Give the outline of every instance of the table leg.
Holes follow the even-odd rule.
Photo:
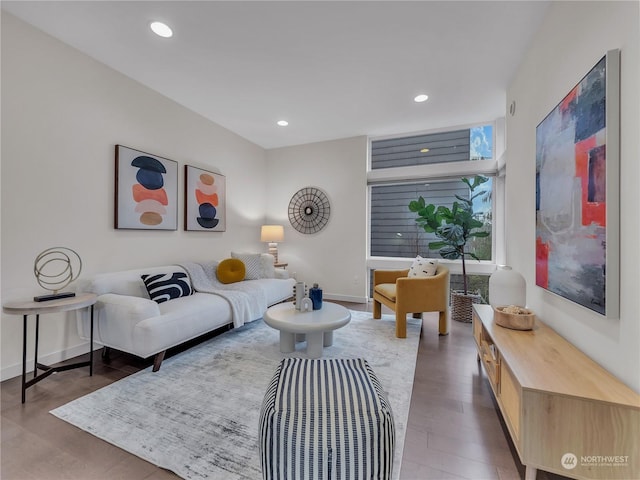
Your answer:
[[[39,332],[39,314],[36,314],[36,323],[35,338],[34,359],[34,366],[33,375],[34,379],[37,376],[38,366],[37,367],[38,361],[38,354]]]
[[[320,358],[323,352],[324,334],[323,332],[312,332],[307,334],[307,353],[310,358]]]
[[[280,351],[283,353],[289,353],[295,351],[295,334],[287,332],[281,331],[280,334]]]
[[[27,339],[27,315],[23,315],[23,355],[22,378],[22,402],[24,405],[26,398],[26,361]]]
[[[333,330],[328,331],[324,332],[324,339],[323,343],[324,347],[332,346],[333,342]]]
[[[91,323],[90,328],[90,339],[89,364],[90,376],[94,375],[93,374],[93,349],[94,327],[94,305],[90,305],[90,319]]]

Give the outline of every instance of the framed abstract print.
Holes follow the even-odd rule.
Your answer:
[[[185,207],[184,230],[191,231],[225,232],[226,228],[226,182],[225,176],[192,166],[185,165]]]
[[[177,230],[178,196],[178,162],[120,145],[116,145],[115,166],[115,206],[114,225],[116,229],[171,230]]]
[[[620,229],[619,206],[619,161],[620,119],[619,49],[607,53],[536,127],[536,285],[611,319],[619,316],[619,233]]]

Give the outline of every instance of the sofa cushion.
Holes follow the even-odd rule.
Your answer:
[[[216,274],[219,281],[224,284],[239,282],[245,279],[246,271],[246,266],[242,260],[235,258],[229,258],[220,262],[217,267]]]
[[[408,277],[419,278],[433,276],[436,274],[438,263],[438,259],[430,259],[424,258],[418,255],[409,270]]]
[[[162,274],[142,274],[141,278],[147,290],[150,299],[158,303],[162,303],[173,299],[191,295],[193,291],[187,274],[183,272],[173,272]]]
[[[295,280],[286,278],[284,279],[260,279],[246,283],[248,288],[244,291],[251,292],[254,288],[257,294],[261,292],[266,295],[267,303],[271,305],[287,299],[292,299],[293,295],[293,288],[295,284]]]

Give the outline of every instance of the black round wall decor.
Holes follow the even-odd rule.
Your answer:
[[[311,234],[320,231],[328,223],[330,212],[330,206],[329,201],[325,193],[320,189],[313,187],[305,187],[296,192],[291,198],[288,209],[288,214],[291,225],[298,231],[304,234]]]

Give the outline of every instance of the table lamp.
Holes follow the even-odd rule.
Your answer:
[[[269,253],[274,256],[274,260],[277,265],[278,259],[277,243],[283,241],[284,237],[284,227],[281,225],[263,225],[261,228],[261,241],[269,243]]]

